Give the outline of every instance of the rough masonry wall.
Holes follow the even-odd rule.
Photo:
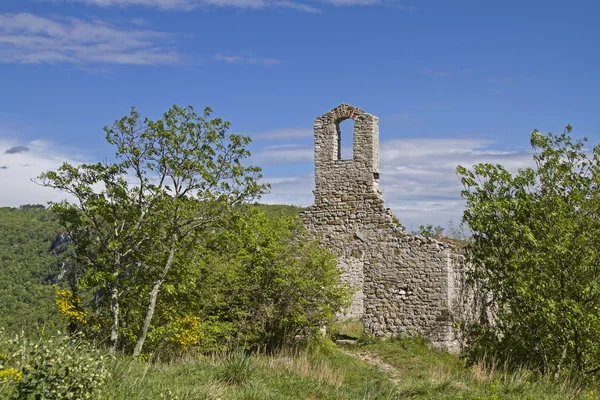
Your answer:
[[[381,336],[420,334],[429,338],[437,345],[450,349],[456,347],[452,327],[453,311],[456,303],[455,292],[456,273],[460,266],[460,259],[449,244],[427,238],[410,236],[395,223],[390,209],[386,208],[379,186],[378,155],[378,118],[352,106],[343,104],[315,120],[315,203],[303,213],[306,228],[338,255],[338,263],[344,271],[344,278],[358,289],[351,306],[346,312],[347,318],[362,318],[366,333]],[[340,142],[339,122],[349,118],[354,119],[353,146],[353,160],[339,160]]]

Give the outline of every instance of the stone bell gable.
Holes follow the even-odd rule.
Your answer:
[[[315,164],[316,196],[327,197],[332,193],[348,193],[373,192],[379,178],[378,171],[379,166],[378,153],[378,118],[355,107],[346,104],[342,104],[329,112],[317,118],[314,125],[315,146],[314,153]],[[353,143],[353,158],[346,160],[341,159],[341,136],[340,123],[348,118],[354,120]]]
[[[345,312],[345,318],[362,318],[366,333],[379,336],[408,335],[423,335],[439,346],[449,349],[457,347],[452,327],[455,311],[460,305],[456,295],[463,257],[456,253],[450,244],[428,238],[412,236],[395,223],[391,210],[385,206],[379,183],[379,167],[378,118],[348,104],[342,104],[316,119],[314,124],[315,194],[314,204],[303,213],[304,224],[309,231],[337,255],[338,264],[344,272],[344,279],[352,284],[356,289],[352,304]],[[353,155],[351,159],[341,159],[341,138],[340,123],[349,118],[354,120],[353,141]]]

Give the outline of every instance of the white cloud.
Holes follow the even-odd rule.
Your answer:
[[[279,64],[283,61],[275,58],[266,58],[257,56],[250,53],[235,54],[229,53],[218,53],[213,57],[215,61],[220,61],[224,62],[228,64],[245,65],[257,65],[270,66]]]
[[[12,140],[0,139],[0,206],[17,206],[30,203],[34,204],[45,204],[49,201],[60,201],[67,197],[64,193],[37,185],[31,181],[44,172],[58,167],[65,161],[76,165],[83,162],[81,158],[73,155],[73,151],[61,150],[56,150],[52,143],[38,140],[25,143],[19,143]],[[6,150],[18,146],[26,146],[30,151],[14,153],[5,153]]]
[[[43,17],[28,13],[0,14],[0,62],[28,64],[37,63],[66,63],[83,65],[92,64],[119,64],[142,65],[173,64],[181,61],[181,56],[172,45],[173,34],[138,28],[133,22],[129,25],[114,25],[98,20],[85,20],[68,17]]]
[[[520,168],[532,166],[531,154],[526,151],[500,151],[491,147],[493,143],[487,139],[467,138],[415,138],[413,139],[393,140],[381,143],[380,164],[381,179],[380,185],[384,192],[384,197],[388,206],[392,208],[406,227],[416,229],[418,225],[425,224],[446,225],[449,220],[459,221],[462,216],[464,201],[460,198],[461,185],[455,173],[456,165],[462,165],[468,168],[476,164],[485,162],[501,164],[514,173]]]
[[[314,188],[314,176],[311,172],[311,174],[299,176],[271,177],[264,178],[265,182],[270,183],[271,187],[271,192],[263,197],[260,201],[267,204],[289,204],[301,206],[308,206],[312,204],[314,199],[312,191]]]

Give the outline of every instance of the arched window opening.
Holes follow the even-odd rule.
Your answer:
[[[354,125],[354,120],[349,118],[338,123],[337,125],[338,141],[337,139],[338,147],[338,160],[346,160],[353,159],[353,147]]]

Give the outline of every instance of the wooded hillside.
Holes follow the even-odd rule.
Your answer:
[[[41,205],[25,205],[18,208],[4,207],[0,208],[0,273],[2,277],[2,284],[0,288],[0,326],[13,331],[24,329],[28,331],[35,330],[37,326],[64,326],[64,321],[60,316],[54,301],[55,297],[53,286],[60,276],[61,268],[66,256],[62,254],[54,248],[61,232],[61,228],[50,212]],[[253,204],[261,209],[269,216],[297,215],[303,208],[289,205],[275,205]]]

